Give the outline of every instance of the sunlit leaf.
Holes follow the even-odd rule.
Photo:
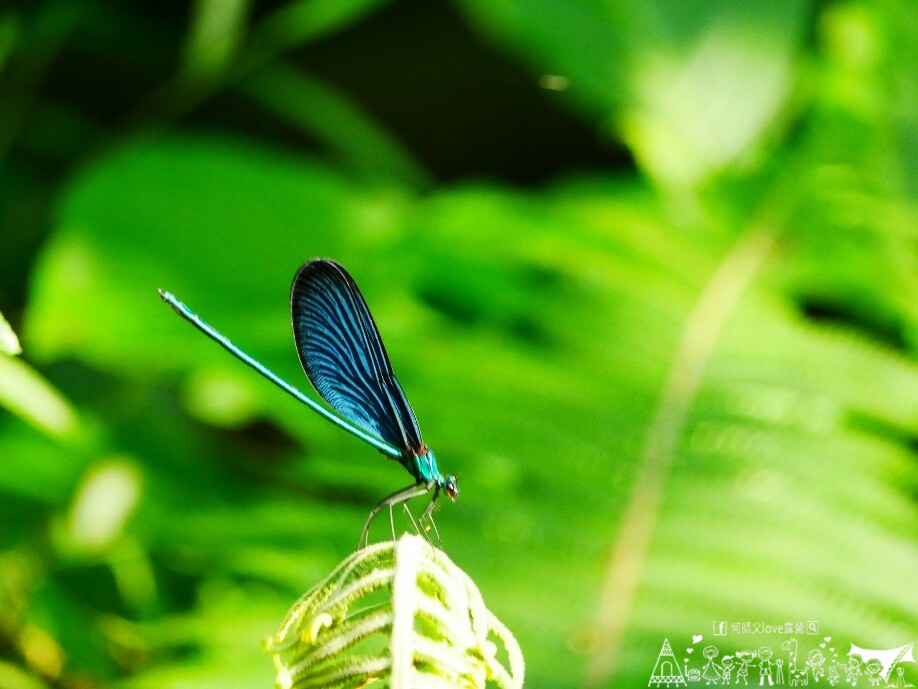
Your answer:
[[[1,313],[0,314],[0,354],[15,355],[20,354],[22,350],[17,336]]]
[[[247,15],[250,8],[250,0],[197,0],[192,7],[192,19],[185,47],[183,70],[187,76],[210,78],[225,70],[239,51],[244,37]]]
[[[45,432],[58,437],[65,437],[74,433],[77,427],[76,415],[69,402],[38,373],[30,366],[21,360],[0,356],[0,405],[11,411]]]
[[[561,100],[588,113],[598,126],[628,143],[648,173],[667,184],[692,185],[738,161],[772,128],[786,106],[795,81],[795,58],[805,36],[809,3],[789,0],[765,4],[738,3],[714,0],[685,3],[678,0],[656,0],[638,3],[611,3],[594,0],[573,5],[562,0],[512,1],[464,0],[460,4],[474,21],[543,74],[560,76],[566,83]]]
[[[89,471],[78,488],[67,519],[66,536],[68,546],[76,551],[99,552],[110,546],[123,532],[127,521],[136,508],[142,494],[142,482],[136,464],[125,458],[106,458]]]
[[[48,685],[33,674],[29,674],[9,663],[0,660],[0,685],[10,689],[46,689]]]

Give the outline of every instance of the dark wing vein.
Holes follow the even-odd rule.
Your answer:
[[[295,276],[291,294],[291,305],[294,335],[300,360],[308,378],[320,396],[344,417],[399,449],[410,449],[418,453],[422,446],[421,433],[409,402],[396,378],[373,318],[355,282],[339,264],[326,259],[315,259],[302,266]]]

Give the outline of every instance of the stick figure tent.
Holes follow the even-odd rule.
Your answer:
[[[852,656],[859,655],[864,663],[872,659],[876,659],[880,661],[882,666],[881,676],[887,683],[893,670],[897,664],[905,662],[916,662],[912,654],[913,644],[912,642],[896,648],[879,650],[861,648],[851,643],[851,649],[847,655]]]
[[[659,687],[662,685],[668,686],[688,685],[681,671],[680,666],[674,655],[668,640],[664,638],[664,642],[647,686],[654,686]]]

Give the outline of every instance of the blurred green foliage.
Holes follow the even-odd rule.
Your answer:
[[[529,687],[632,686],[646,683],[662,641],[706,633],[714,619],[817,620],[831,635],[871,649],[918,641],[918,463],[918,87],[918,29],[906,0],[814,2],[460,0],[453,5],[371,0],[212,1],[167,5],[48,0],[0,9],[0,312],[0,602],[0,687],[255,687],[273,682],[270,659],[260,649],[292,602],[353,549],[367,509],[408,480],[402,470],[299,406],[176,318],[155,294],[164,287],[289,381],[306,386],[292,348],[287,289],[298,264],[315,255],[339,259],[359,281],[441,469],[459,474],[463,495],[437,513],[446,548],[522,644]]]

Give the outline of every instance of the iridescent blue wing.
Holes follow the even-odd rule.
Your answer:
[[[297,273],[292,285],[291,302],[294,336],[300,361],[308,378],[320,396],[342,416],[400,450],[408,449],[420,453],[423,445],[420,430],[409,402],[396,378],[373,318],[355,282],[342,266],[328,259],[315,259],[304,264]]]

